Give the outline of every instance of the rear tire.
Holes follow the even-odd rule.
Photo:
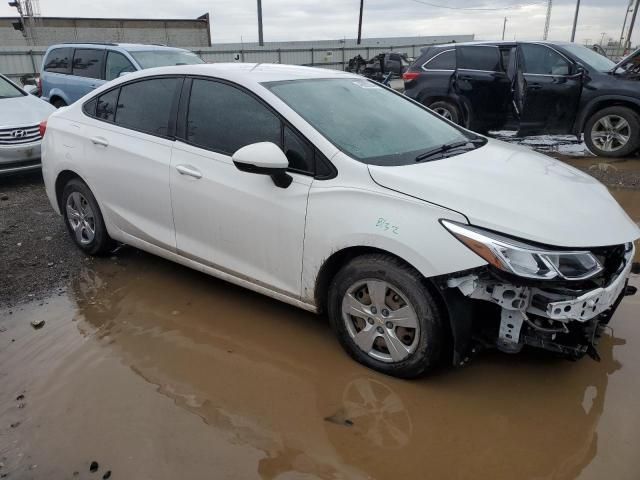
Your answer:
[[[410,378],[420,376],[438,365],[446,348],[445,318],[419,272],[396,258],[385,254],[371,254],[355,258],[341,269],[333,279],[329,288],[328,311],[331,324],[342,346],[351,357],[370,368],[389,375],[404,378]]]
[[[427,107],[444,118],[456,124],[460,125],[461,117],[460,113],[457,107],[450,102],[442,101],[437,101],[431,104]]]
[[[627,107],[615,106],[599,110],[588,119],[585,125],[584,131],[585,143],[591,152],[598,156],[618,158],[630,155],[640,147],[640,118],[637,113]]]
[[[55,97],[51,102],[52,105],[56,108],[60,108],[68,105],[67,104],[64,100],[60,99],[62,98]]]
[[[99,207],[89,187],[79,179],[75,178],[69,181],[63,189],[61,207],[65,224],[70,235],[75,244],[86,253],[93,256],[105,255],[112,249],[114,242],[109,236]]]

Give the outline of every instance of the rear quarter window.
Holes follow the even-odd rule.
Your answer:
[[[427,70],[455,70],[456,66],[456,57],[455,50],[451,50],[443,51],[438,53],[432,57],[423,64],[423,68]]]
[[[73,48],[57,48],[50,51],[45,60],[44,70],[48,72],[61,73],[71,73],[71,62],[73,54]]]

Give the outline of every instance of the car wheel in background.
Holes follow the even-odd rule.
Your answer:
[[[590,151],[598,156],[615,157],[627,156],[637,150],[640,146],[640,117],[631,109],[619,106],[604,108],[597,112],[587,120],[584,131],[585,142]]]
[[[67,103],[63,100],[60,98],[54,98],[51,102],[52,105],[57,108],[60,108],[64,106],[67,106]]]
[[[79,248],[90,255],[102,255],[107,253],[114,244],[107,232],[101,212],[92,193],[86,184],[78,179],[72,179],[64,187],[61,206],[65,224],[71,237]]]
[[[444,101],[437,101],[427,106],[436,113],[448,120],[456,124],[460,124],[461,117],[459,112],[456,106],[448,102]]]
[[[343,267],[336,275],[330,284],[328,312],[332,326],[340,342],[349,355],[362,364],[386,374],[406,378],[416,377],[438,365],[446,342],[444,319],[432,294],[426,286],[422,277],[416,270],[394,257],[382,254],[371,254],[356,258]]]

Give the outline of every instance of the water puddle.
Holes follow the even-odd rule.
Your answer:
[[[60,295],[0,313],[0,472],[10,478],[75,478],[101,478],[110,469],[113,479],[235,478],[244,479],[472,478],[635,479],[640,478],[638,399],[640,395],[640,297],[625,299],[600,345],[601,363],[586,359],[573,363],[530,352],[517,356],[488,352],[466,367],[416,381],[402,381],[377,374],[353,362],[343,353],[324,319],[126,247],[114,259],[101,259],[83,269]],[[612,192],[636,221],[640,219],[638,191],[621,190]],[[43,328],[33,329],[30,321],[45,319]],[[97,472],[88,477],[92,461],[98,462]],[[631,283],[640,286],[637,275]]]

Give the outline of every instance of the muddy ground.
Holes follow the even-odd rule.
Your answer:
[[[324,319],[125,246],[111,257],[87,260],[70,242],[59,218],[51,212],[38,175],[0,181],[0,478],[15,479],[187,479],[485,478],[640,479],[640,414],[640,296],[623,302],[600,346],[601,363],[586,359],[573,363],[530,352],[517,356],[486,352],[468,366],[414,382],[387,378],[352,362],[341,350]],[[640,191],[628,188],[611,190],[635,221],[640,220]],[[39,330],[30,325],[33,320],[46,322]],[[579,167],[594,173],[586,158]],[[631,284],[640,287],[640,277],[634,276]]]

